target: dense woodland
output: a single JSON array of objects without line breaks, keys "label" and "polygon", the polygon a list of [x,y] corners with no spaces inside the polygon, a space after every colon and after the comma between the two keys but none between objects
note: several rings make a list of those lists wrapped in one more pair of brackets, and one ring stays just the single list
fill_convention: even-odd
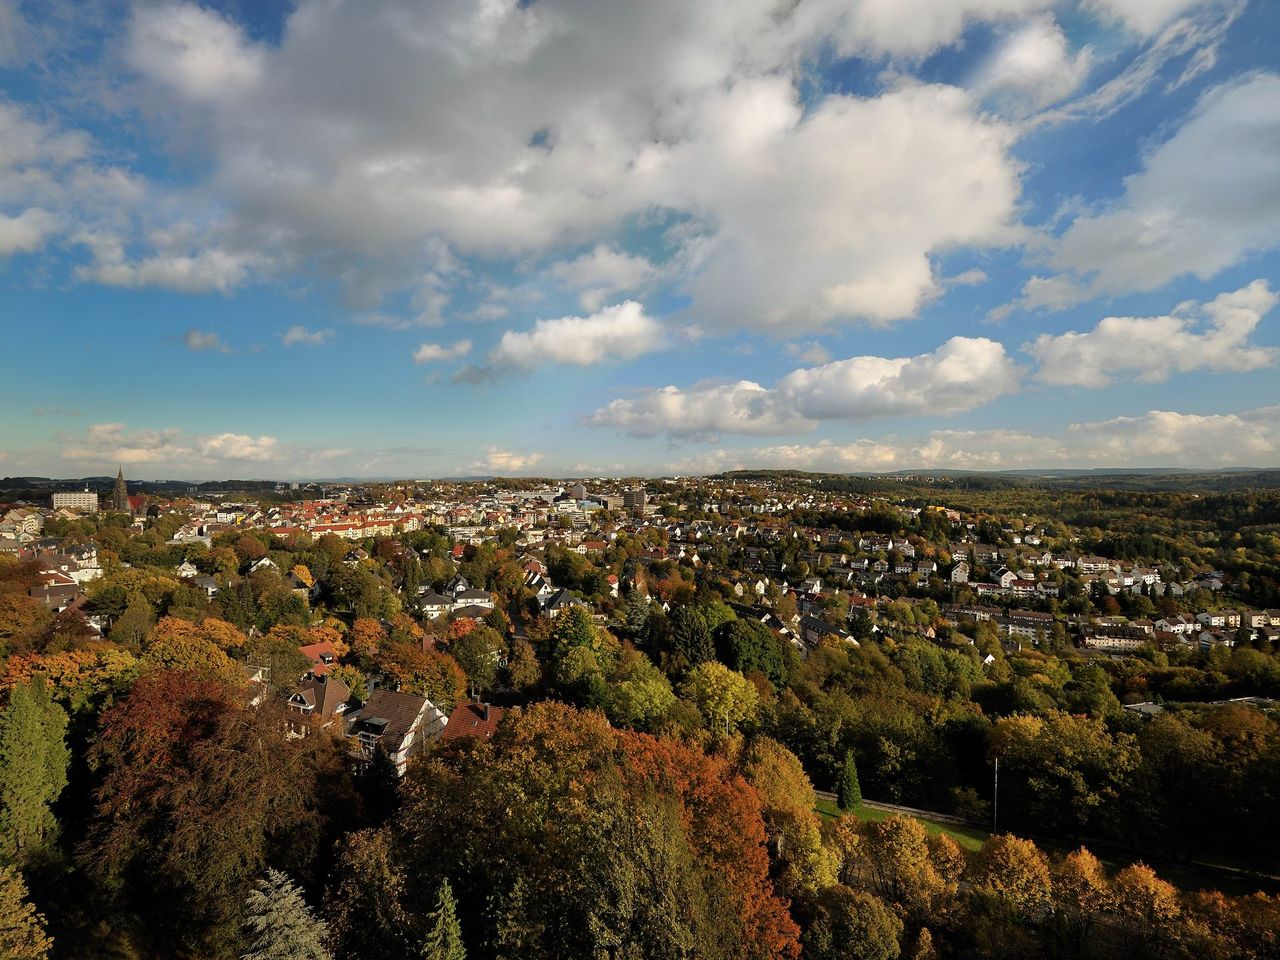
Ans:
[{"label": "dense woodland", "polygon": [[[1007,650],[988,623],[948,623],[938,609],[956,590],[937,582],[889,592],[872,618],[848,624],[859,644],[826,642],[801,657],[792,643],[747,614],[731,590],[742,544],[711,544],[699,568],[650,556],[667,538],[661,526],[618,536],[600,558],[547,547],[548,576],[586,601],[553,621],[538,615],[511,529],[456,556],[442,529],[365,542],[368,559],[350,560],[351,543],[246,530],[218,535],[212,546],[168,543],[182,516],[158,510],[140,533],[118,514],[49,523],[45,533],[96,543],[105,567],[82,608],[50,616],[29,599],[33,565],[0,559],[0,652],[5,658],[0,736],[0,957],[522,958],[1271,957],[1280,955],[1280,898],[1266,878],[1280,859],[1280,720],[1257,707],[1210,701],[1280,694],[1280,656],[1265,643],[1210,650],[1148,648],[1126,658],[1081,657],[1062,629],[1021,650]],[[1161,565],[1181,575],[1224,570],[1235,603],[1280,606],[1280,498],[1274,492],[951,486],[945,499],[997,543],[1014,517],[1042,518],[1048,543]],[[357,777],[340,742],[325,735],[286,740],[284,699],[308,665],[298,646],[329,639],[342,655],[335,671],[359,698],[371,677],[425,696],[446,712],[473,692],[511,708],[491,741],[457,740],[412,762],[403,782],[379,762]],[[910,514],[889,502],[858,513],[801,508],[786,519],[799,525],[908,535],[924,555],[943,557],[959,526],[934,513]],[[999,758],[998,832],[972,851],[910,817],[860,817],[861,797],[992,822],[994,760]],[[423,619],[413,600],[423,585],[438,589],[457,572],[495,595],[498,608],[482,622]],[[1064,593],[1044,610],[1149,614],[1199,600]],[[184,559],[221,584],[212,601],[172,573]],[[270,695],[253,705],[243,665],[270,665]],[[796,578],[811,572],[793,542],[769,546]],[[663,509],[696,520],[705,497],[695,488]],[[1166,707],[1156,718],[1126,712],[1121,704],[1156,698]],[[848,815],[820,812],[815,789],[836,791]],[[937,501],[938,490],[900,486],[899,504]],[[782,615],[796,602],[772,584],[767,602]],[[85,630],[85,615],[107,618],[105,638]],[[607,574],[627,574],[628,589],[612,597]]]}]

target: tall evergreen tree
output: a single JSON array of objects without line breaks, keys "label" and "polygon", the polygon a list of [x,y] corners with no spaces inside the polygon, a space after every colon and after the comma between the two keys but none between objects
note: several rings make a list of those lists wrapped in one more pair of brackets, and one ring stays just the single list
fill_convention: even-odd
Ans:
[{"label": "tall evergreen tree", "polygon": [[837,780],[837,795],[838,805],[841,810],[852,810],[862,803],[862,795],[854,756],[852,751],[847,751]]},{"label": "tall evergreen tree", "polygon": [[429,928],[422,949],[423,960],[465,960],[466,955],[457,914],[457,906],[450,883],[446,879],[441,882],[437,897],[437,904],[429,918]]},{"label": "tall evergreen tree", "polygon": [[50,807],[66,786],[70,753],[65,743],[67,716],[61,707],[51,701],[44,683],[38,680],[14,686],[8,706],[0,717],[0,854],[11,860],[26,854],[43,843],[56,831],[58,825]]},{"label": "tall evergreen tree", "polygon": [[282,872],[271,868],[250,894],[246,902],[245,934],[249,949],[241,955],[241,960],[334,960],[328,946],[329,934],[327,924],[313,915],[296,885]]},{"label": "tall evergreen tree", "polygon": [[45,960],[53,942],[46,932],[44,917],[28,902],[28,893],[21,873],[12,867],[0,867],[0,956],[7,960]]}]

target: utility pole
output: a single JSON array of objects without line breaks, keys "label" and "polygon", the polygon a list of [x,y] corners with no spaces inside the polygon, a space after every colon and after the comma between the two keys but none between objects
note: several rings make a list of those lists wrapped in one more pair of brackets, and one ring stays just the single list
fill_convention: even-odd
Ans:
[{"label": "utility pole", "polygon": [[995,759],[995,766],[993,790],[993,826],[992,831],[993,835],[998,833],[998,782],[999,760],[998,755]]}]

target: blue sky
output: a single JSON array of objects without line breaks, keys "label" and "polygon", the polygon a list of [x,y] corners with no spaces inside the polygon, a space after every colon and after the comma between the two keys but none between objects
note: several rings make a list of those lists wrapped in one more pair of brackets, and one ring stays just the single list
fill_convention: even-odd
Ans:
[{"label": "blue sky", "polygon": [[624,3],[558,0],[55,3],[0,0],[0,321],[8,362],[0,383],[0,473],[72,476],[115,471],[158,478],[674,473],[757,466],[863,471],[934,467],[1280,466],[1280,7],[1260,0],[841,0]]}]

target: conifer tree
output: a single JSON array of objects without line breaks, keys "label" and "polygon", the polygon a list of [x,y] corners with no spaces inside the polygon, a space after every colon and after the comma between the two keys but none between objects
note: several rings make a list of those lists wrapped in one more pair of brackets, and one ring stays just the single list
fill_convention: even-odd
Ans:
[{"label": "conifer tree", "polygon": [[248,948],[240,960],[334,960],[328,946],[329,934],[327,924],[314,916],[296,885],[283,872],[269,868],[264,878],[260,880],[246,901],[246,916],[244,926]]},{"label": "conifer tree", "polygon": [[438,893],[436,909],[429,916],[429,927],[422,951],[423,960],[465,960],[466,954],[462,939],[460,925],[457,917],[456,904],[449,881],[445,879],[441,883]]},{"label": "conifer tree", "polygon": [[842,767],[837,780],[837,798],[839,809],[848,811],[855,808],[861,804],[862,797],[855,759],[852,751],[847,751]]},{"label": "conifer tree", "polygon": [[12,867],[0,867],[0,956],[7,960],[45,960],[53,942],[46,932],[44,917],[36,910],[28,900],[27,888],[20,872]]},{"label": "conifer tree", "polygon": [[56,831],[57,825],[51,806],[65,788],[70,754],[65,742],[67,716],[61,707],[51,701],[44,683],[40,680],[16,685],[11,692],[8,706],[0,717],[0,854],[11,860],[24,855],[44,842]]}]

